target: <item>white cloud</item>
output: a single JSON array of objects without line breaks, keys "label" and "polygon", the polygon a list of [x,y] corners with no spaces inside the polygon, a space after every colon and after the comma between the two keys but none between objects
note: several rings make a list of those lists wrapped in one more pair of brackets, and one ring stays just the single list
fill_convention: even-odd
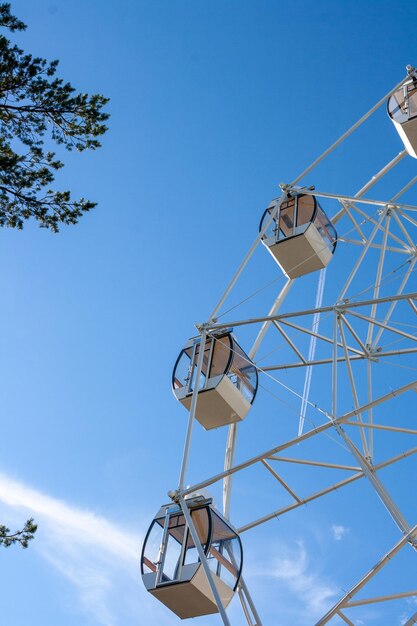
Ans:
[{"label": "white cloud", "polygon": [[22,516],[33,516],[39,525],[39,531],[28,549],[38,552],[54,568],[68,580],[77,592],[78,602],[73,612],[83,611],[102,626],[125,626],[129,624],[148,623],[169,624],[167,612],[142,587],[139,570],[139,554],[143,535],[132,532],[108,521],[103,517],[70,505],[26,486],[0,473],[0,502],[3,514],[7,511],[7,519],[14,515],[17,523],[22,523]]},{"label": "white cloud", "polygon": [[417,597],[413,596],[406,599],[406,604],[408,605],[409,609],[409,610],[403,612],[401,616],[399,618],[399,624],[402,626],[408,622],[410,620],[411,616],[415,617],[416,614],[415,611],[416,606],[417,602]]},{"label": "white cloud", "polygon": [[332,525],[332,527],[331,528],[334,540],[339,541],[344,537],[344,535],[348,533],[350,529],[341,525]]},{"label": "white cloud", "polygon": [[118,557],[128,561],[137,558],[138,543],[141,537],[123,531],[101,517],[89,512],[68,505],[62,501],[53,498],[0,474],[0,501],[14,508],[25,508],[34,512],[39,518],[43,518],[57,535],[66,535],[69,539],[81,544],[88,544],[92,542],[98,546],[105,547],[107,551],[116,553]]},{"label": "white cloud", "polygon": [[273,560],[272,566],[265,573],[281,581],[286,590],[293,594],[298,606],[303,606],[303,616],[300,615],[300,621],[306,619],[311,623],[311,619],[323,615],[339,597],[340,591],[334,584],[319,574],[311,564],[303,542],[299,540],[291,550],[288,546],[282,547],[280,555]]}]

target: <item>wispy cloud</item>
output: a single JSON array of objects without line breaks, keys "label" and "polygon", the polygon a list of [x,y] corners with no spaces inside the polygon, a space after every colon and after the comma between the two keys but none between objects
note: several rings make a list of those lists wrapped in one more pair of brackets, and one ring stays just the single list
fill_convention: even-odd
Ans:
[{"label": "wispy cloud", "polygon": [[339,541],[341,541],[345,534],[349,533],[349,528],[345,527],[342,525],[332,525],[332,527],[331,528],[334,540]]},{"label": "wispy cloud", "polygon": [[321,577],[314,569],[311,565],[303,541],[298,541],[291,553],[276,558],[272,572],[275,577],[282,580],[290,590],[302,597],[303,603],[310,615],[321,615],[331,604],[332,600],[338,596],[339,592],[335,585]]},{"label": "wispy cloud", "polygon": [[402,626],[408,622],[411,618],[411,616],[416,617],[416,612],[417,598],[415,597],[411,597],[406,599],[406,603],[409,608],[402,613],[399,618],[399,624]]},{"label": "wispy cloud", "polygon": [[29,549],[37,552],[68,580],[75,589],[79,600],[77,610],[86,612],[99,624],[106,626],[126,626],[131,623],[168,624],[166,612],[142,589],[139,571],[139,551],[143,536],[121,527],[92,512],[86,511],[33,489],[0,473],[0,501],[2,512],[7,511],[8,519],[18,512],[21,523],[22,512],[25,516],[33,516],[39,524],[39,530]]},{"label": "wispy cloud", "polygon": [[272,556],[270,563],[262,570],[257,575],[272,577],[280,583],[277,587],[275,594],[275,601],[281,608],[281,619],[287,619],[288,623],[307,624],[311,625],[312,621],[325,613],[340,596],[340,590],[331,580],[321,573],[307,552],[304,542],[300,540],[290,544],[281,542],[279,546],[275,544],[276,556]]}]

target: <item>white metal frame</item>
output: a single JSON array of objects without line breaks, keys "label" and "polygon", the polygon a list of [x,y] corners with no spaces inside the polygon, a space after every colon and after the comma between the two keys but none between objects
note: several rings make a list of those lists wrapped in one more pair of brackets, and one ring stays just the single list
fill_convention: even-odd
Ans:
[{"label": "white metal frame", "polygon": [[[328,366],[332,374],[332,407],[330,412],[314,404],[322,422],[291,439],[282,442],[235,465],[238,425],[233,423],[228,429],[224,469],[215,475],[185,488],[199,386],[194,387],[178,488],[168,493],[182,508],[219,609],[220,616],[225,626],[230,626],[229,619],[217,593],[213,579],[184,500],[185,496],[223,480],[223,514],[229,518],[232,492],[232,478],[250,466],[261,465],[290,498],[289,504],[242,525],[237,531],[242,533],[364,478],[370,483],[399,530],[400,538],[396,544],[316,625],[327,624],[336,615],[348,624],[354,624],[344,612],[352,607],[417,595],[415,590],[358,600],[352,599],[385,564],[406,545],[417,548],[417,526],[409,523],[381,479],[380,471],[417,453],[417,442],[398,454],[375,462],[374,433],[405,434],[412,438],[417,430],[392,423],[378,423],[374,413],[382,405],[403,394],[417,392],[417,377],[378,396],[374,397],[372,375],[374,364],[392,357],[406,357],[417,352],[417,333],[400,324],[395,314],[406,310],[417,319],[417,290],[406,291],[407,284],[417,267],[417,236],[414,240],[410,230],[417,226],[417,207],[397,201],[417,180],[417,175],[389,200],[375,200],[363,196],[406,156],[405,150],[399,153],[353,196],[335,194],[297,186],[301,180],[377,110],[399,88],[417,73],[413,67],[407,65],[407,76],[307,168],[290,185],[280,184],[282,192],[298,192],[333,200],[341,206],[331,220],[335,225],[344,218],[350,225],[350,232],[340,235],[340,242],[362,248],[357,259],[334,304],[280,314],[280,309],[296,280],[286,280],[268,314],[250,319],[238,319],[222,323],[217,317],[273,219],[279,206],[266,222],[206,323],[198,326],[203,346],[207,335],[222,328],[255,325],[260,326],[248,358],[256,362],[256,356],[267,335],[274,333],[287,347],[295,358],[257,368],[271,380],[282,370]],[[349,476],[311,493],[301,494],[283,479],[278,469],[286,464],[349,471]],[[352,464],[302,459],[292,456],[284,456],[304,442],[330,431],[335,432],[354,458]],[[379,254],[371,297],[352,299],[349,290],[359,275],[370,250]],[[387,258],[397,254],[399,264],[406,268],[400,284],[392,295],[380,295]],[[261,626],[261,621],[243,579],[237,589],[243,613],[249,626]],[[338,413],[339,370],[344,369],[354,409]],[[328,354],[319,358],[309,356],[297,343],[297,337],[312,337],[322,349],[328,345]],[[361,362],[367,366],[367,401],[361,401],[354,368]],[[311,316],[325,316],[333,319],[331,332],[311,327]],[[380,343],[388,334],[395,348],[384,348]],[[204,350],[200,350],[197,366],[196,381],[200,375]],[[417,623],[417,613],[410,616],[407,624]],[[304,402],[313,405],[307,398],[299,396]],[[360,438],[355,442],[356,431]]]}]

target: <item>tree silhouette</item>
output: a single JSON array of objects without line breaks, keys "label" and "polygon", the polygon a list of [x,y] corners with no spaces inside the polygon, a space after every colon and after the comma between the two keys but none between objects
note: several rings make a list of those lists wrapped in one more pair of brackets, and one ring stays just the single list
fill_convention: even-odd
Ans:
[{"label": "tree silhouette", "polygon": [[[54,180],[54,173],[64,166],[53,151],[45,149],[45,141],[62,145],[68,150],[94,150],[100,146],[99,138],[108,130],[105,123],[109,115],[102,110],[108,99],[98,94],[77,93],[71,84],[56,76],[58,61],[49,62],[44,59],[26,53],[7,39],[4,35],[0,35],[0,225],[22,228],[25,220],[33,216],[41,227],[46,227],[57,233],[60,224],[75,224],[83,213],[94,207],[95,203],[85,199],[73,200],[70,191],[54,191],[49,186]],[[26,25],[10,13],[10,3],[1,3],[0,8],[0,26],[11,31],[22,31],[26,29]]]}]

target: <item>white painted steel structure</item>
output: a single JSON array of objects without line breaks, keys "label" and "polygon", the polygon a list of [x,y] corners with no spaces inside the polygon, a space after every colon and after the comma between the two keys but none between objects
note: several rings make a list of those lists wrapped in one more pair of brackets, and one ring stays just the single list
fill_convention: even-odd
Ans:
[{"label": "white painted steel structure", "polygon": [[[417,596],[416,585],[375,596],[356,597],[400,551],[417,549],[417,516],[407,520],[409,510],[395,497],[395,480],[410,480],[410,463],[417,450],[417,425],[415,421],[417,394],[417,285],[415,279],[417,256],[417,206],[399,201],[417,180],[417,175],[399,190],[394,190],[388,199],[372,199],[364,195],[407,156],[405,149],[381,169],[354,195],[330,193],[299,185],[301,180],[377,110],[390,96],[415,75],[415,70],[407,65],[407,76],[290,184],[281,184],[282,193],[310,194],[326,202],[326,213],[338,230],[338,245],[331,268],[338,267],[324,300],[327,305],[313,306],[295,309],[291,299],[299,280],[317,281],[319,272],[300,279],[283,278],[282,287],[268,312],[255,317],[230,319],[226,313],[219,317],[274,217],[272,212],[206,323],[197,326],[203,341],[212,333],[233,327],[236,334],[252,329],[254,340],[247,357],[257,366],[260,379],[277,386],[282,398],[295,397],[314,414],[314,419],[305,420],[304,427],[290,437],[278,435],[268,448],[239,463],[235,463],[238,423],[225,428],[226,449],[224,469],[185,488],[198,395],[196,388],[192,397],[179,485],[168,494],[183,510],[192,534],[197,535],[183,498],[219,482],[223,482],[223,515],[229,519],[232,494],[232,478],[244,477],[247,468],[258,467],[276,481],[276,487],[288,500],[287,504],[239,524],[232,520],[244,541],[250,541],[249,530],[293,512],[338,490],[343,491],[354,483],[367,481],[389,515],[398,532],[398,539],[392,547],[380,550],[380,560],[356,581],[347,580],[344,587],[350,590],[317,622],[317,626],[332,623],[334,618],[347,624],[355,624],[351,611],[356,607]],[[313,472],[314,467],[326,472],[329,481],[310,491],[291,484],[285,477],[285,468],[295,465],[302,471]],[[250,626],[258,626],[262,623],[245,583],[245,569],[237,591],[244,618]],[[327,435],[337,439],[336,453],[326,455],[326,446],[320,446],[322,457],[308,458],[309,445]],[[312,399],[303,395],[303,373],[313,371],[313,378],[320,371],[321,392]],[[296,388],[279,377],[284,371],[291,376],[301,373],[301,386]],[[229,626],[230,619],[217,597],[220,621]],[[386,471],[399,468],[394,480],[385,481]],[[417,615],[411,608],[407,624],[416,623]],[[196,377],[197,381],[203,364],[200,354]],[[266,356],[256,360],[262,346],[266,349]],[[201,561],[205,563],[204,551],[199,549]],[[393,132],[387,120],[386,133]],[[338,471],[342,477],[335,481],[334,476]],[[204,566],[210,580],[210,569]],[[311,337],[316,347],[311,349]]]}]

